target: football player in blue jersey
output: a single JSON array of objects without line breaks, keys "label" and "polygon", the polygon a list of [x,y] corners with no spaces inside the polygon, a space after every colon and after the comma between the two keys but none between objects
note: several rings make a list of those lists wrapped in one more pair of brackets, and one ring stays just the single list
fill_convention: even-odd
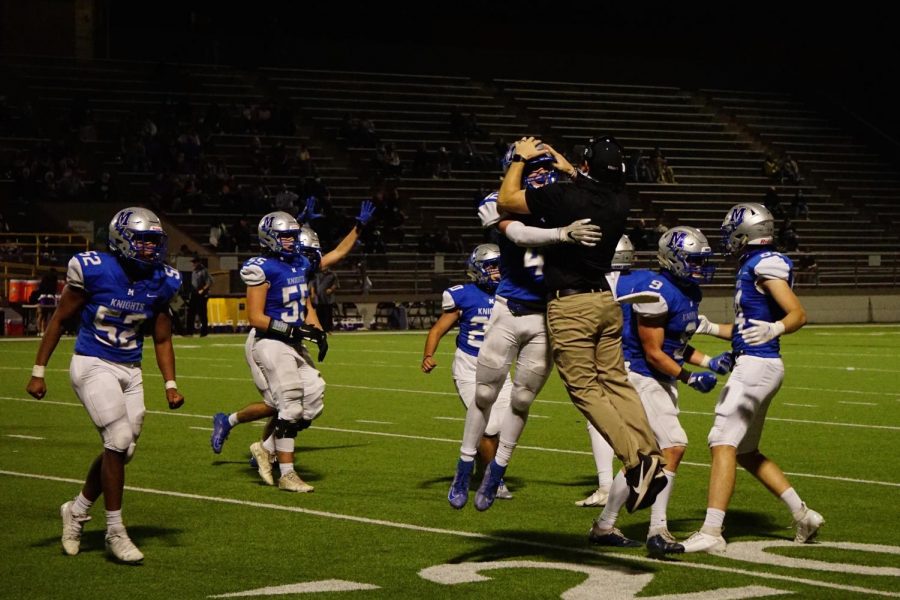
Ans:
[{"label": "football player in blue jersey", "polygon": [[[438,364],[434,358],[439,342],[446,333],[458,323],[459,332],[456,338],[456,350],[452,367],[452,375],[461,401],[466,409],[474,402],[475,394],[477,357],[485,336],[485,330],[494,305],[494,296],[500,277],[500,250],[497,245],[488,243],[477,246],[471,254],[467,262],[467,274],[472,283],[450,287],[443,292],[442,303],[443,314],[429,331],[425,341],[424,354],[421,367],[424,373],[430,373]],[[479,443],[477,457],[481,467],[486,467],[496,454],[499,432],[503,417],[508,410],[512,383],[508,375],[493,408],[483,436]],[[505,483],[501,483],[497,492],[497,499],[511,499],[512,495]]]},{"label": "football player in blue jersey", "polygon": [[[672,492],[676,472],[687,445],[687,436],[679,421],[677,380],[703,393],[709,393],[717,383],[716,373],[726,375],[733,365],[730,351],[711,358],[688,344],[699,323],[698,309],[702,296],[700,284],[710,282],[716,268],[707,264],[713,253],[705,236],[696,227],[680,226],[669,229],[658,241],[658,271],[636,271],[620,279],[616,295],[621,301],[636,293],[646,296],[633,304],[623,303],[623,351],[629,381],[638,393],[658,444],[666,460],[663,472],[668,482],[652,504],[647,545],[652,554],[663,554],[677,542],[667,528],[667,505]],[[592,527],[590,538],[594,544],[618,547],[637,547],[642,543],[625,538],[615,526],[619,511],[628,498],[628,485],[623,471],[614,479],[605,508]],[[712,370],[692,373],[683,368],[684,362]]]},{"label": "football player in blue jersey", "polygon": [[255,383],[266,405],[277,410],[274,432],[261,443],[251,446],[261,476],[266,483],[274,485],[269,455],[276,455],[280,474],[278,489],[294,492],[309,492],[314,489],[299,477],[294,468],[295,437],[322,413],[325,383],[302,343],[303,338],[314,342],[319,346],[318,360],[323,361],[327,351],[326,334],[318,327],[309,293],[309,276],[313,270],[310,260],[300,250],[301,225],[290,215],[280,210],[266,215],[259,221],[258,232],[263,251],[261,256],[245,261],[240,274],[247,287],[247,303],[248,319],[252,328],[245,345],[245,355]]},{"label": "football player in blue jersey", "polygon": [[[460,509],[466,504],[477,448],[490,420],[492,407],[504,385],[514,359],[516,367],[510,399],[510,408],[502,420],[496,456],[488,465],[475,499],[476,510],[485,511],[492,505],[514,449],[526,423],[530,406],[548,378],[552,365],[545,321],[546,291],[543,282],[543,258],[538,247],[558,243],[579,243],[590,247],[600,240],[599,228],[586,219],[578,220],[565,227],[541,228],[538,220],[532,217],[500,214],[497,207],[497,193],[484,197],[477,210],[484,227],[494,229],[501,256],[500,266],[501,278],[485,338],[477,358],[475,400],[468,408],[457,467],[447,498],[453,508]],[[557,172],[552,167],[554,160],[549,154],[531,158],[523,171],[521,184],[530,189],[557,182]],[[503,161],[506,169],[515,158],[513,145]]]},{"label": "football player in blue jersey", "polygon": [[702,528],[681,544],[674,545],[669,552],[720,552],[725,550],[726,542],[722,535],[725,514],[734,490],[737,464],[741,465],[786,505],[794,520],[796,542],[805,543],[814,539],[824,521],[822,515],[806,506],[777,464],[760,452],[759,445],[767,411],[783,380],[784,368],[780,353],[779,336],[799,330],[806,322],[806,312],[793,290],[793,266],[790,259],[774,248],[774,218],[765,207],[756,203],[740,203],[728,211],[721,228],[724,253],[739,255],[739,265],[736,277],[733,324],[714,324],[701,315],[697,332],[730,340],[735,358],[735,369],[717,400],[714,422],[708,437],[712,458],[707,510]]},{"label": "football player in blue jersey", "polygon": [[180,273],[164,263],[166,252],[166,235],[157,216],[146,208],[130,207],[116,213],[109,225],[109,253],[90,251],[75,255],[68,263],[67,284],[38,350],[27,392],[38,400],[46,395],[45,368],[62,335],[64,321],[80,315],[81,322],[69,371],[72,386],[100,434],[104,450],[92,463],[81,491],[75,499],[62,504],[60,511],[63,524],[62,543],[65,554],[75,555],[79,552],[83,524],[90,519],[89,510],[100,495],[104,495],[107,529],[105,540],[107,551],[117,560],[127,563],[140,562],[144,556],[129,538],[122,519],[125,464],[132,459],[141,430],[145,413],[141,367],[144,335],[149,331],[153,339],[157,363],[163,377],[167,402],[171,409],[178,409],[184,402],[175,382],[175,359],[171,336],[172,324],[168,304],[181,285]]},{"label": "football player in blue jersey", "polygon": [[[299,253],[307,258],[309,267],[306,280],[312,281],[316,271],[320,268],[330,267],[340,262],[352,250],[362,230],[374,217],[375,205],[367,200],[361,203],[360,210],[353,228],[334,249],[323,255],[318,237],[314,230],[309,225],[301,225],[298,247]],[[230,414],[216,413],[213,418],[213,432],[210,439],[212,450],[219,454],[232,429],[239,424],[274,416],[276,412],[275,408],[263,402],[256,402],[248,405],[242,409]],[[251,464],[258,468],[256,455],[265,456],[260,442],[251,447]],[[314,310],[309,316],[311,324],[320,328]],[[272,476],[267,464],[262,469],[269,472],[261,475],[268,481]],[[272,422],[265,430],[264,439],[271,433]],[[267,463],[275,462],[274,454],[269,454]],[[309,207],[313,203],[307,202],[307,208],[301,215],[309,214]]]}]

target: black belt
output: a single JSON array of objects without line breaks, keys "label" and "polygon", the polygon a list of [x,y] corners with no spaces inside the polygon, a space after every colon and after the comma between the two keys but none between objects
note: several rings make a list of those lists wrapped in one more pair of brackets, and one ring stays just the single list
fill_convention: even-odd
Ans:
[{"label": "black belt", "polygon": [[565,288],[548,293],[548,300],[557,299],[579,294],[592,293],[601,293],[610,291],[608,285],[594,288]]}]

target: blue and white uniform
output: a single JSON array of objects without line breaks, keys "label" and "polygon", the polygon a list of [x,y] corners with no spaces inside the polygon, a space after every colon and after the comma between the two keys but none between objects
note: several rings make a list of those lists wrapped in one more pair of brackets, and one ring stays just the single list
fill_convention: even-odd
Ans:
[{"label": "blue and white uniform", "polygon": [[736,277],[734,303],[735,317],[732,335],[732,347],[736,357],[734,369],[717,402],[715,421],[708,438],[709,446],[724,445],[736,446],[738,454],[749,453],[758,449],[767,410],[772,399],[780,388],[784,375],[784,367],[780,354],[780,344],[778,337],[758,346],[751,346],[743,340],[741,333],[751,319],[773,322],[785,316],[784,310],[759,286],[760,281],[778,279],[793,285],[793,265],[790,259],[769,246],[751,250],[742,255]]},{"label": "blue and white uniform", "polygon": [[[459,311],[459,332],[456,338],[456,350],[452,370],[453,378],[461,401],[467,409],[475,401],[477,357],[482,347],[485,336],[485,329],[490,319],[494,304],[494,296],[474,283],[450,287],[445,290],[442,297],[442,309],[446,312]],[[493,436],[499,432],[503,417],[509,405],[512,383],[508,374],[493,408],[484,435]]]},{"label": "blue and white uniform", "polygon": [[167,309],[169,302],[181,287],[180,273],[165,264],[147,269],[142,279],[132,279],[115,256],[101,252],[90,251],[75,255],[68,263],[67,285],[83,291],[88,300],[81,313],[81,325],[75,342],[75,351],[70,364],[70,376],[73,387],[101,434],[105,448],[132,455],[141,430],[145,411],[142,382],[141,367],[145,324]]},{"label": "blue and white uniform", "polygon": [[[251,329],[245,345],[245,356],[252,373],[254,381],[266,404],[277,408],[281,419],[296,421],[300,419],[311,421],[322,413],[325,383],[305,348],[301,346],[295,348],[278,339],[264,338],[264,333]],[[299,255],[289,259],[280,257],[262,256],[247,260],[241,268],[241,278],[247,286],[269,285],[266,294],[264,313],[271,318],[293,325],[301,325],[306,317],[306,304],[309,297],[310,263],[305,257]]]},{"label": "blue and white uniform", "polygon": [[620,281],[619,292],[629,294],[639,292],[656,295],[657,301],[623,305],[623,351],[629,380],[639,394],[655,436],[661,448],[687,445],[687,436],[678,419],[679,414],[677,381],[675,377],[656,371],[648,362],[638,334],[638,317],[665,321],[664,329],[663,352],[681,366],[684,362],[684,352],[699,322],[698,310],[702,295],[699,284],[682,282],[667,271],[639,271],[634,274],[623,277]]},{"label": "blue and white uniform", "polygon": [[[477,358],[475,407],[469,411],[477,410],[483,415],[485,427],[490,417],[490,412],[504,385],[514,360],[516,365],[510,400],[513,419],[504,419],[511,424],[502,426],[501,444],[507,443],[514,446],[520,436],[530,406],[548,378],[552,367],[545,317],[546,309],[546,289],[543,282],[543,257],[538,249],[518,247],[498,231],[497,241],[501,254],[501,280],[496,293],[494,306],[482,346]],[[526,224],[533,225],[529,217],[502,215],[498,212],[496,192],[483,199],[477,209],[483,227],[495,227],[504,219],[524,220]],[[480,429],[481,417],[478,427],[470,426],[468,417],[461,450],[463,456],[474,456],[477,444],[483,433]]]}]

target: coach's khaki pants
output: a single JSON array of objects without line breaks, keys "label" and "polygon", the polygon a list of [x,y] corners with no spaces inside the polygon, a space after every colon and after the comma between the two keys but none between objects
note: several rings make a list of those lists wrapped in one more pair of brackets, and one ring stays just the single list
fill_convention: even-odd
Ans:
[{"label": "coach's khaki pants", "polygon": [[660,453],[640,399],[628,380],[624,364],[621,338],[623,321],[621,310],[610,292],[577,294],[558,299],[553,299],[548,303],[547,320],[554,360],[572,401],[610,444],[627,470],[639,463],[638,453],[648,455]]}]

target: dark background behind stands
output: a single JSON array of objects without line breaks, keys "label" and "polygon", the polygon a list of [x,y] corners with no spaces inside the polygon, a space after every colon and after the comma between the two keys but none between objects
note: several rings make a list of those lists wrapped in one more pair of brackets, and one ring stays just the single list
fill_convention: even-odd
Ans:
[{"label": "dark background behind stands", "polygon": [[[121,3],[110,0],[0,0],[0,53],[175,61],[246,66],[286,66],[377,71],[462,74],[476,78],[506,77],[582,81],[627,81],[692,88],[720,86],[732,89],[761,89],[791,92],[806,100],[843,108],[896,160],[900,155],[900,90],[896,85],[900,48],[894,20],[880,9],[843,7],[830,16],[823,7],[753,4],[724,8],[687,7],[682,3],[594,8],[564,5],[555,8],[524,5],[521,16],[509,16],[515,11],[465,3],[431,9],[448,13],[411,25],[393,14],[399,7],[379,4],[374,8],[342,7],[341,12],[327,13],[304,2],[291,7],[273,3]],[[411,7],[413,17],[424,12]]]}]

